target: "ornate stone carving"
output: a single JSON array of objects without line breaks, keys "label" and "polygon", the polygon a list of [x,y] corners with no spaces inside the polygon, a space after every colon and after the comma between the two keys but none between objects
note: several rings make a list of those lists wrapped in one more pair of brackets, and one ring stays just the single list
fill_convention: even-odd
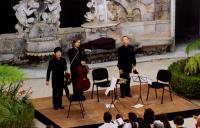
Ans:
[{"label": "ornate stone carving", "polygon": [[155,0],[155,18],[158,20],[169,20],[170,18],[170,0]]},{"label": "ornate stone carving", "polygon": [[15,14],[18,21],[18,22],[15,27],[16,28],[18,32],[20,37],[23,37],[26,32],[29,32],[34,23],[39,22],[43,22],[49,24],[55,25],[58,29],[60,24],[60,22],[59,21],[61,8],[60,4],[60,0],[21,0],[19,3],[12,8],[17,12]]},{"label": "ornate stone carving", "polygon": [[35,17],[34,16],[30,16],[36,12],[39,7],[39,3],[33,0],[23,0],[19,2],[20,3],[16,5],[12,8],[16,11],[15,15],[18,21],[18,22],[15,27],[16,28],[18,32],[20,37],[23,37],[24,35],[24,31],[26,31],[28,27],[29,28],[30,28],[34,22],[35,21]]},{"label": "ornate stone carving", "polygon": [[26,54],[30,56],[44,56],[53,54],[53,49],[56,47],[60,46],[59,39],[57,38],[57,34],[59,29],[60,23],[59,21],[61,8],[60,4],[60,0],[23,0],[13,7],[16,12],[16,16],[19,22],[16,26],[16,28],[18,31],[20,37],[25,39],[26,41],[26,46],[25,51],[26,49]]}]

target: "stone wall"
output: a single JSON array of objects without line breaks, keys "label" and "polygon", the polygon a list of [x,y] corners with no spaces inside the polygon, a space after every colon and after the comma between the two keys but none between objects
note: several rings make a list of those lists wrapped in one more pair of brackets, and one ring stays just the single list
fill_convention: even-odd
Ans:
[{"label": "stone wall", "polygon": [[[17,37],[19,36],[15,33],[10,33],[12,34],[1,34],[0,37],[0,63],[8,63],[15,60],[16,59],[20,58],[19,57],[24,55],[23,52],[25,48],[25,40]],[[65,53],[71,46],[71,43],[73,39],[78,38],[80,38],[84,43],[85,39],[85,33],[83,29],[81,28],[61,28],[59,33],[58,36],[60,38],[60,42],[62,47]]]}]

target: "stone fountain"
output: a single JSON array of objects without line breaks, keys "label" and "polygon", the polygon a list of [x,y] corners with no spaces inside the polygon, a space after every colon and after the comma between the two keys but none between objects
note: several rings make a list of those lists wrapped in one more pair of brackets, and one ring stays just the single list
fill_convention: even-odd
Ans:
[{"label": "stone fountain", "polygon": [[15,27],[17,29],[19,37],[24,39],[25,41],[25,54],[29,56],[48,56],[53,54],[53,49],[56,47],[60,46],[60,44],[59,40],[60,40],[57,35],[59,28],[60,23],[59,21],[61,8],[60,4],[60,0],[21,0],[18,4],[13,7],[13,9],[17,12],[15,13],[17,20],[18,18],[18,22]]}]

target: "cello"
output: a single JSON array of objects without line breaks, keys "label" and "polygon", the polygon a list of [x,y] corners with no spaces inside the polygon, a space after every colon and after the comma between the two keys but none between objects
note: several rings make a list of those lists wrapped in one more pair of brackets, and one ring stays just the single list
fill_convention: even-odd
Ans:
[{"label": "cello", "polygon": [[81,63],[78,67],[77,65],[76,71],[78,76],[77,77],[75,87],[77,91],[82,92],[88,90],[90,87],[90,81],[87,77],[88,72],[89,74],[89,69],[87,65],[82,65]]}]

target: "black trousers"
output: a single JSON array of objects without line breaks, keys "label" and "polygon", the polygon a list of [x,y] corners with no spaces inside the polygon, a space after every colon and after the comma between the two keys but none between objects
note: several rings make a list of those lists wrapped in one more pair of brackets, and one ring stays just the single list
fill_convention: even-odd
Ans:
[{"label": "black trousers", "polygon": [[125,67],[122,69],[123,73],[121,75],[120,73],[120,78],[123,78],[127,80],[126,83],[120,84],[120,87],[121,97],[128,96],[132,95],[131,94],[130,89],[130,74],[129,76],[130,72],[131,74],[132,68],[130,65],[129,67]]},{"label": "black trousers", "polygon": [[78,91],[75,86],[76,86],[76,82],[78,81],[76,81],[78,77],[76,70],[76,67],[71,67],[71,78],[73,89],[73,94],[76,98],[76,96],[79,97],[83,95],[83,92]]},{"label": "black trousers", "polygon": [[54,108],[58,108],[62,106],[62,101],[63,91],[63,87],[53,87],[53,104]]}]

